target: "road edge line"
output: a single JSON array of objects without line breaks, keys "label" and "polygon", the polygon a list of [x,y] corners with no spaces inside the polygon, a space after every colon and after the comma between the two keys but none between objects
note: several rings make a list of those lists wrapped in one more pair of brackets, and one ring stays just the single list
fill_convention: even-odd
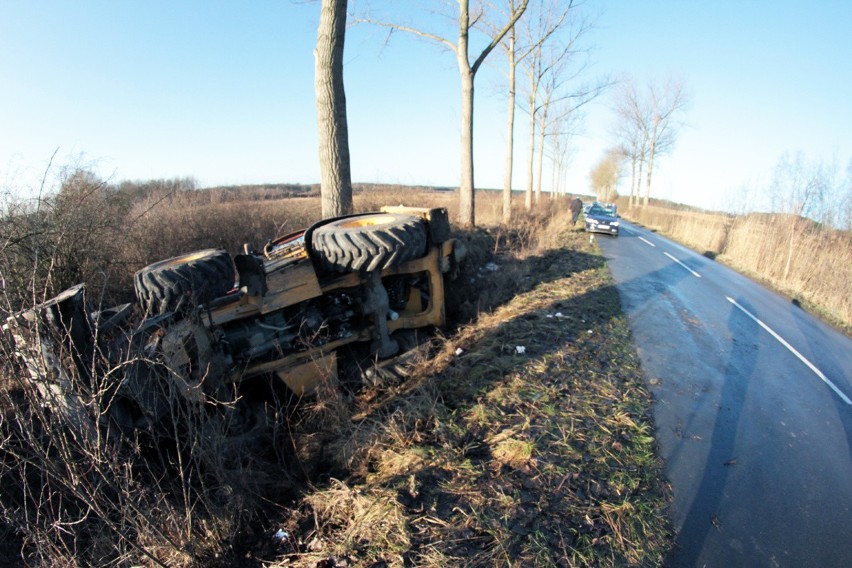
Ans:
[{"label": "road edge line", "polygon": [[690,268],[682,262],[667,252],[664,252],[665,255],[680,265],[691,273],[697,278],[701,278],[701,275]]},{"label": "road edge line", "polygon": [[732,298],[726,295],[726,299],[763,328],[804,363],[826,384],[848,405],[852,405],[852,400],[844,393],[830,380],[812,363],[767,325],[739,304]]}]

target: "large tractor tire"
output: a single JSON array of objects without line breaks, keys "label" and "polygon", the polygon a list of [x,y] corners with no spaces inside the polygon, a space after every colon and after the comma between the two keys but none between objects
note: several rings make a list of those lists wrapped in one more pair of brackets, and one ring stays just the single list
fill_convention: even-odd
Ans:
[{"label": "large tractor tire", "polygon": [[351,271],[366,272],[385,269],[422,256],[426,253],[427,243],[427,230],[425,222],[419,217],[395,214],[378,214],[373,214],[340,219],[321,226],[314,231],[312,239],[312,248],[323,267],[328,270],[342,272]]},{"label": "large tractor tire", "polygon": [[137,272],[134,277],[134,283],[137,299],[142,308],[150,315],[156,315],[168,312],[179,312],[221,296],[231,290],[235,282],[235,270],[230,256],[226,250],[207,249],[161,261],[150,265]]}]

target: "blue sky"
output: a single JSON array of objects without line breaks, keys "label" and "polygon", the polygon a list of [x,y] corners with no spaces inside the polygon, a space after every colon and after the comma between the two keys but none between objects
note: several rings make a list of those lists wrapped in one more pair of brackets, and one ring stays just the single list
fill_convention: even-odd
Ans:
[{"label": "blue sky", "polygon": [[[81,162],[112,181],[193,176],[203,185],[319,181],[319,171],[313,85],[313,56],[319,7],[316,3],[283,1],[140,1],[0,0],[0,190],[32,191],[55,149],[57,165]],[[596,21],[596,28],[585,37],[593,60],[586,78],[629,73],[641,84],[675,75],[684,79],[693,97],[685,128],[674,151],[657,164],[653,194],[706,207],[725,207],[741,189],[765,187],[782,153],[801,151],[812,160],[836,160],[843,168],[852,156],[852,1],[732,1],[587,1],[582,10]],[[353,181],[452,186],[458,185],[459,83],[454,58],[448,51],[399,33],[392,36],[372,26],[356,25],[347,34],[345,74]],[[505,101],[501,84],[503,55],[496,51],[477,79],[475,158],[477,187],[502,187],[505,137]],[[587,107],[586,131],[574,140],[568,190],[588,192],[588,173],[610,142],[608,132],[613,119],[607,95]],[[430,2],[373,2],[415,25],[430,25],[438,21],[421,8]],[[523,189],[526,177],[526,116],[519,112],[514,188]]]}]

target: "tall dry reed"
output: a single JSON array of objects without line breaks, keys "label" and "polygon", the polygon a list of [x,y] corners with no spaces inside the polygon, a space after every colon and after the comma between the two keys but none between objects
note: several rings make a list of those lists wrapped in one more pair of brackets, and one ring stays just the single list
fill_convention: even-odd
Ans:
[{"label": "tall dry reed", "polygon": [[780,291],[811,304],[846,326],[852,326],[852,235],[796,216],[776,214],[751,214],[743,216],[675,210],[655,205],[622,210],[625,217],[658,231],[712,258],[716,258],[747,274],[765,281]]}]

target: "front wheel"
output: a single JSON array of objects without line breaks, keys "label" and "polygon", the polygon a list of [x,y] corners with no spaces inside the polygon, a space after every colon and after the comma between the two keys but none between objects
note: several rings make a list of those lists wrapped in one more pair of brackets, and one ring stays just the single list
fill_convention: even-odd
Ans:
[{"label": "front wheel", "polygon": [[134,277],[134,286],[138,302],[149,314],[156,315],[171,311],[175,312],[206,302],[223,295],[233,288],[235,281],[235,270],[230,256],[226,250],[207,249],[161,261],[150,265],[137,272]]}]

